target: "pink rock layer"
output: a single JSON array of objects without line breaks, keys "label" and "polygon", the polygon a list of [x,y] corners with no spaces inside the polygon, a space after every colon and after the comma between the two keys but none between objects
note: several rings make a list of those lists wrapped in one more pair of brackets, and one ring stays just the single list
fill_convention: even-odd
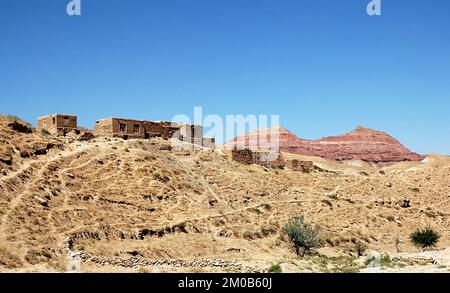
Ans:
[{"label": "pink rock layer", "polygon": [[268,129],[251,132],[237,137],[223,146],[227,149],[231,149],[237,144],[240,148],[261,149],[269,149],[278,146],[281,152],[320,157],[337,160],[352,160],[356,159],[376,163],[385,163],[405,161],[421,161],[424,157],[411,151],[405,147],[397,140],[386,133],[381,131],[360,127],[344,135],[329,137],[317,140],[309,140],[301,139],[283,127],[273,129]]}]

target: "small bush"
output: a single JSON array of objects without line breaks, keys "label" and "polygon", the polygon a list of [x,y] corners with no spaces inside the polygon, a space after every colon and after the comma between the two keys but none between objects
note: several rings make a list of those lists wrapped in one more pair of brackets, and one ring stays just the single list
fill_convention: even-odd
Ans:
[{"label": "small bush", "polygon": [[386,219],[391,222],[395,222],[395,217],[391,215],[389,216],[387,216]]},{"label": "small bush", "polygon": [[280,265],[281,264],[273,264],[269,267],[268,272],[271,273],[282,273],[282,269]]},{"label": "small bush", "polygon": [[294,247],[295,251],[298,256],[303,256],[309,252],[312,248],[317,247],[320,243],[318,236],[319,233],[318,229],[307,223],[304,223],[304,216],[300,216],[289,219],[288,223],[284,226],[284,231],[291,241]]},{"label": "small bush", "polygon": [[357,254],[359,257],[363,256],[368,247],[368,245],[362,242],[358,241],[355,244],[355,249],[357,253]]},{"label": "small bush", "polygon": [[411,240],[416,246],[424,248],[429,247],[436,245],[440,237],[441,236],[430,227],[428,227],[424,229],[419,229],[414,232],[409,236]]},{"label": "small bush", "polygon": [[410,188],[411,191],[417,193],[421,192],[420,191],[420,189],[416,187],[412,188]]}]

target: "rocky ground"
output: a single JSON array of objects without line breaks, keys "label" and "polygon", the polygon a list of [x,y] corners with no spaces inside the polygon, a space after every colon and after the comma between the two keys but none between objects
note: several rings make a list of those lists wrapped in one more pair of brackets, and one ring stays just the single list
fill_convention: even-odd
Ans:
[{"label": "rocky ground", "polygon": [[[232,161],[226,152],[206,150],[170,150],[170,142],[160,139],[126,141],[118,139],[97,138],[85,142],[78,137],[57,138],[11,126],[11,117],[1,117],[0,125],[0,271],[64,271],[79,262],[81,271],[94,272],[228,271],[266,271],[276,264],[285,272],[350,272],[372,270],[401,271],[420,267],[432,271],[449,271],[450,158],[430,155],[424,162],[412,162],[380,167],[358,161],[339,162],[309,157],[322,170],[309,173],[294,172],[287,169],[268,169],[261,166],[245,166]],[[307,221],[319,227],[322,244],[313,254],[302,258],[296,258],[282,229],[289,217],[304,215]],[[430,226],[442,235],[438,245],[422,259],[422,251],[411,244],[409,236],[416,228]],[[366,243],[369,250],[378,251],[383,257],[381,268],[365,269],[364,258],[356,255],[356,242]]]}]

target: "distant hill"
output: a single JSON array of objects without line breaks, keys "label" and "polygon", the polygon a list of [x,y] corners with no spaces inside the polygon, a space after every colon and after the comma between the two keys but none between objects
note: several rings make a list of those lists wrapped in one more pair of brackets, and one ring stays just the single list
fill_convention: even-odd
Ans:
[{"label": "distant hill", "polygon": [[231,149],[237,144],[242,144],[253,149],[256,148],[270,148],[271,144],[279,142],[280,151],[289,153],[327,158],[337,160],[360,160],[377,163],[384,163],[406,161],[421,161],[424,157],[411,151],[405,147],[396,139],[384,132],[366,128],[359,126],[354,130],[343,135],[323,138],[318,140],[309,140],[301,139],[285,128],[279,127],[279,134],[274,136],[270,133],[276,133],[276,129],[265,129],[247,133],[237,137],[225,144],[225,149]]}]

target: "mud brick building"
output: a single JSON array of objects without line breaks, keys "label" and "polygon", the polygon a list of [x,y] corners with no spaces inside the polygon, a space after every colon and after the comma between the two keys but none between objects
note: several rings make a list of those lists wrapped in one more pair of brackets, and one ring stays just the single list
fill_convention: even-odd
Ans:
[{"label": "mud brick building", "polygon": [[314,165],[312,161],[302,161],[295,159],[293,160],[291,160],[287,161],[287,167],[293,170],[293,171],[310,172],[314,171]]},{"label": "mud brick building", "polygon": [[48,131],[51,134],[64,135],[72,131],[77,131],[77,116],[73,115],[61,114],[54,114],[45,116],[37,118],[37,123],[38,121],[37,129],[41,131],[44,130]]},{"label": "mud brick building", "polygon": [[109,118],[96,121],[93,130],[95,136],[117,137],[125,139],[147,139],[153,137],[161,137],[165,139],[169,139],[174,138],[197,145],[202,146],[206,143],[208,148],[215,148],[215,139],[203,139],[203,127],[196,125],[179,124],[162,121],[148,121],[117,118]]},{"label": "mud brick building", "polygon": [[192,144],[202,146],[203,144],[203,127],[198,125],[194,125],[182,124],[184,125],[180,125],[180,138],[182,141],[192,143]]},{"label": "mud brick building", "polygon": [[233,160],[242,164],[250,165],[255,164],[274,168],[285,167],[286,163],[282,157],[281,153],[268,151],[253,151],[248,149],[240,150],[236,148],[232,150],[232,156]]},{"label": "mud brick building", "polygon": [[93,132],[95,136],[105,136],[118,137],[126,139],[133,138],[148,138],[145,131],[143,122],[139,120],[126,119],[118,118],[109,118],[105,119],[97,120],[95,126],[94,124]]},{"label": "mud brick building", "polygon": [[169,122],[157,122],[117,118],[108,118],[106,119],[97,120],[93,130],[95,136],[102,136],[117,137],[127,139],[147,139],[153,137],[161,137],[167,139],[177,136],[177,134],[181,128]]}]

